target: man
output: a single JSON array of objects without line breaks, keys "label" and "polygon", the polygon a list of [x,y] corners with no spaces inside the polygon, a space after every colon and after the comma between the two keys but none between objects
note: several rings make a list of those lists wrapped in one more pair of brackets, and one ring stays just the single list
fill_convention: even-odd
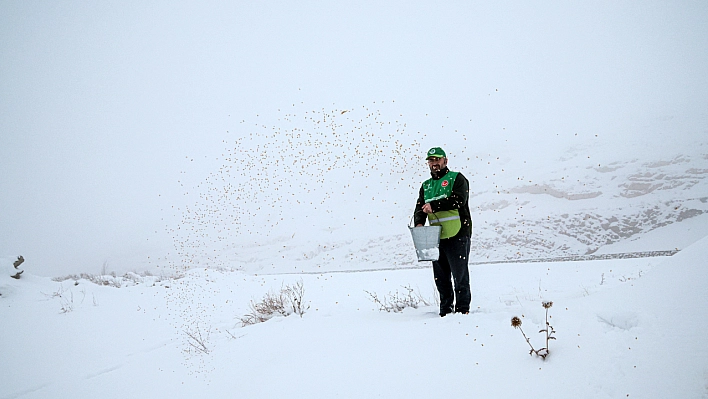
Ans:
[{"label": "man", "polygon": [[414,221],[416,227],[423,226],[427,218],[431,225],[438,225],[442,227],[439,249],[439,260],[432,262],[435,281],[440,297],[440,316],[443,317],[453,312],[468,314],[470,309],[471,297],[468,263],[472,230],[472,221],[468,205],[469,187],[468,181],[461,173],[450,171],[447,167],[447,156],[441,147],[434,147],[427,152],[427,160],[432,178],[427,180],[421,186],[415,210]]}]

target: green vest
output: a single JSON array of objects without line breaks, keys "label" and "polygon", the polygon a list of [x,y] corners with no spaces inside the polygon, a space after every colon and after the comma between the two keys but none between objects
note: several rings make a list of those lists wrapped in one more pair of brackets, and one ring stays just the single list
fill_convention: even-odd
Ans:
[{"label": "green vest", "polygon": [[[450,171],[439,180],[430,179],[423,182],[424,196],[425,203],[429,203],[432,201],[447,198],[451,196],[454,183],[458,173]],[[461,230],[461,223],[459,211],[455,210],[443,211],[436,212],[428,215],[430,225],[438,225],[442,227],[441,240],[455,236]]]}]

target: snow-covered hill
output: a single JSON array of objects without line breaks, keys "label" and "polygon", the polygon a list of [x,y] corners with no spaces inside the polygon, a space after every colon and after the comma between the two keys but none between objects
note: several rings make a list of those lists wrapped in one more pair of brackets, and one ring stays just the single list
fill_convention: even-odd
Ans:
[{"label": "snow-covered hill", "polygon": [[[708,398],[708,347],[705,343],[708,236],[708,23],[708,2],[639,2],[539,3],[521,2],[263,2],[0,2],[0,271],[0,324],[0,399],[49,398],[415,397]],[[448,152],[450,168],[468,177],[474,233],[471,256],[472,313],[439,318],[430,264],[417,262],[408,228],[421,181],[428,177],[425,150],[440,145]],[[546,344],[538,332],[546,323],[543,301],[553,301],[549,318],[556,332],[546,361],[529,355],[529,346],[510,322],[515,315],[536,349]],[[295,295],[297,305],[262,323],[247,325],[264,296],[277,305],[278,294]],[[381,301],[412,300],[402,312],[381,311]],[[17,255],[26,258],[20,280],[10,278]]]},{"label": "snow-covered hill", "polygon": [[[194,268],[177,281],[133,276],[122,288],[95,284],[85,279],[56,281],[27,274],[17,281],[3,275],[0,285],[1,351],[0,398],[37,398],[60,397],[86,398],[227,397],[426,397],[443,395],[497,397],[702,397],[708,395],[708,346],[702,336],[708,326],[706,300],[708,237],[670,257],[554,263],[475,265],[471,268],[474,312],[466,316],[437,317],[430,269],[345,273],[296,274],[268,276]],[[242,327],[237,319],[249,312],[249,302],[298,281],[304,285],[307,309],[303,316],[276,317],[263,323]],[[545,343],[536,331],[544,325],[543,301],[554,301],[549,313],[558,340],[550,342],[550,356],[545,360],[530,356],[522,335],[509,324],[514,315],[522,319],[522,327],[537,349]],[[393,292],[404,293],[409,286],[433,305],[406,309],[401,313],[381,312],[365,291],[384,297]],[[380,255],[388,249],[371,245],[368,250]],[[207,354],[194,349],[195,337],[202,343]]]},{"label": "snow-covered hill", "polygon": [[[362,106],[312,110],[307,104],[294,104],[291,110],[258,117],[274,123],[240,121],[225,134],[223,151],[214,160],[214,169],[204,179],[187,167],[180,182],[185,188],[184,202],[169,207],[180,223],[166,226],[176,245],[172,254],[152,263],[160,268],[177,272],[196,266],[265,273],[411,267],[417,263],[407,229],[419,188],[428,173],[422,155],[429,146],[441,144],[448,150],[451,169],[463,172],[470,181],[470,206],[475,224],[471,256],[474,262],[547,258],[600,253],[680,249],[708,234],[704,214],[708,209],[708,145],[693,134],[683,133],[684,140],[657,148],[662,134],[649,130],[637,137],[613,138],[611,130],[594,132],[584,137],[569,133],[549,143],[526,142],[518,134],[486,136],[458,117],[406,114],[395,101],[381,101]],[[688,232],[659,241],[642,240],[653,231],[678,223]],[[372,251],[380,246],[387,251]]]},{"label": "snow-covered hill", "polygon": [[[708,240],[705,188],[708,163],[704,144],[680,145],[680,152],[646,153],[625,161],[605,145],[577,148],[548,161],[541,157],[479,155],[463,145],[450,145],[450,158],[470,179],[475,232],[471,271],[474,312],[439,319],[429,263],[417,263],[405,224],[425,169],[419,159],[420,145],[401,146],[403,138],[415,144],[418,136],[368,134],[356,144],[349,135],[338,136],[337,118],[325,129],[295,129],[227,142],[221,165],[205,179],[185,184],[186,205],[174,207],[183,220],[171,227],[177,252],[155,261],[159,274],[78,275],[52,279],[25,273],[19,281],[3,275],[0,285],[1,350],[6,359],[0,372],[0,398],[93,397],[375,397],[426,397],[444,395],[474,395],[486,397],[700,397],[708,395],[708,348],[700,336],[705,329]],[[244,327],[241,320],[263,296],[299,282],[304,286],[306,312]],[[550,342],[550,356],[545,361],[530,355],[521,333],[509,324],[516,315],[537,349],[545,344],[539,331],[544,325],[543,301],[554,301],[549,313],[558,340]],[[399,313],[382,312],[372,299],[406,295],[408,289],[425,302]],[[574,255],[673,250],[674,256],[569,261]],[[520,260],[565,257],[563,262],[516,263]],[[335,114],[357,127],[356,111]]]}]

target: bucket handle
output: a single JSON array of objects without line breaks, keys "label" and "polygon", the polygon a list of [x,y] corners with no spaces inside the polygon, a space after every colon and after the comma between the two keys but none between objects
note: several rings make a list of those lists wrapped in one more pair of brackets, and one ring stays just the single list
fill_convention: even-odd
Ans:
[{"label": "bucket handle", "polygon": [[[414,222],[415,212],[411,217],[409,224],[409,228],[414,228]],[[433,214],[435,213],[427,214],[427,215],[430,216],[431,216],[435,218],[435,219],[439,221],[439,219]]]}]

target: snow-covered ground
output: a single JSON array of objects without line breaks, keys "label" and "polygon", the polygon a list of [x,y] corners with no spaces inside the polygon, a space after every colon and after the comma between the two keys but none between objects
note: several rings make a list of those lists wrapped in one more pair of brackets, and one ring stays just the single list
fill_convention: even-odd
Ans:
[{"label": "snow-covered ground", "polygon": [[[594,2],[590,3],[450,2],[433,6],[426,2],[296,2],[91,2],[0,2],[0,337],[0,398],[331,398],[475,397],[490,398],[708,398],[708,185],[708,50],[707,5],[701,2]],[[423,154],[434,145],[446,149],[450,168],[468,177],[474,229],[471,255],[472,313],[439,318],[430,262],[418,262],[408,228],[420,184],[428,175]],[[259,302],[283,293],[304,302],[266,321],[253,323]],[[510,321],[516,316],[535,349],[543,348],[547,300],[549,320],[555,331],[546,360],[529,355],[529,345]],[[9,278],[18,255],[25,256],[20,280]],[[400,313],[381,310],[397,300],[408,300]]]},{"label": "snow-covered ground", "polygon": [[[344,273],[264,275],[195,269],[176,281],[145,277],[121,288],[100,286],[83,279],[58,282],[28,274],[18,281],[4,276],[0,285],[3,327],[0,333],[3,357],[0,389],[1,398],[252,397],[436,397],[444,395],[495,397],[705,397],[708,393],[708,348],[704,336],[708,326],[706,297],[708,237],[669,257],[580,262],[478,265],[471,267],[474,312],[439,319],[435,304],[397,313],[380,312],[365,290],[382,296],[411,286],[430,302],[435,301],[430,269]],[[238,318],[248,312],[248,302],[297,281],[303,282],[308,310],[301,316],[276,317],[263,323],[241,327]],[[558,340],[550,342],[550,355],[545,361],[530,355],[521,333],[510,326],[510,319],[517,315],[536,350],[544,345],[542,334],[535,333],[544,326],[543,300],[554,302],[549,314]],[[200,333],[209,353],[200,353],[191,348],[188,333]]]},{"label": "snow-covered ground", "polygon": [[[438,318],[430,263],[418,263],[403,221],[413,205],[402,201],[410,192],[388,194],[385,199],[402,203],[393,207],[371,205],[376,200],[350,200],[352,195],[321,205],[320,221],[296,230],[275,226],[246,246],[224,233],[222,247],[205,232],[196,240],[197,231],[214,228],[213,214],[204,213],[201,225],[188,210],[177,229],[195,228],[175,237],[176,248],[186,248],[175,261],[163,260],[156,275],[76,275],[53,279],[33,275],[28,269],[18,281],[3,273],[0,285],[1,353],[0,398],[95,397],[435,397],[446,395],[493,397],[708,397],[708,345],[703,336],[708,327],[708,264],[708,232],[706,226],[706,148],[695,144],[683,154],[613,164],[611,172],[563,161],[554,162],[539,176],[550,176],[557,168],[574,169],[562,177],[582,172],[592,188],[546,179],[533,183],[504,180],[499,192],[475,191],[471,198],[476,225],[471,269],[474,311],[469,314]],[[301,281],[304,288],[305,312],[244,326],[240,319],[251,311],[250,303]],[[666,250],[680,250],[676,255],[607,260],[517,263],[542,257]],[[554,301],[548,315],[556,333],[546,360],[529,355],[529,346],[509,322],[517,315],[536,350],[544,346],[544,301]],[[381,311],[372,294],[381,300],[406,294],[408,289],[428,303],[398,313]],[[277,207],[261,221],[280,214],[286,227],[298,225]],[[401,211],[380,225],[371,221],[400,206]],[[266,207],[273,196],[263,189],[255,204]],[[525,232],[510,233],[515,223],[528,226],[540,238]],[[233,224],[234,231],[246,232],[258,223]],[[371,210],[370,220],[358,224],[362,207]],[[198,198],[206,198],[213,184],[207,179]],[[325,230],[337,220],[343,220],[339,230]],[[384,195],[382,188],[365,191],[366,195]],[[484,171],[474,170],[469,180],[480,179]],[[327,187],[313,190],[316,195],[331,193]],[[375,168],[361,168],[366,174],[378,172]],[[348,184],[363,184],[353,177]]]}]

